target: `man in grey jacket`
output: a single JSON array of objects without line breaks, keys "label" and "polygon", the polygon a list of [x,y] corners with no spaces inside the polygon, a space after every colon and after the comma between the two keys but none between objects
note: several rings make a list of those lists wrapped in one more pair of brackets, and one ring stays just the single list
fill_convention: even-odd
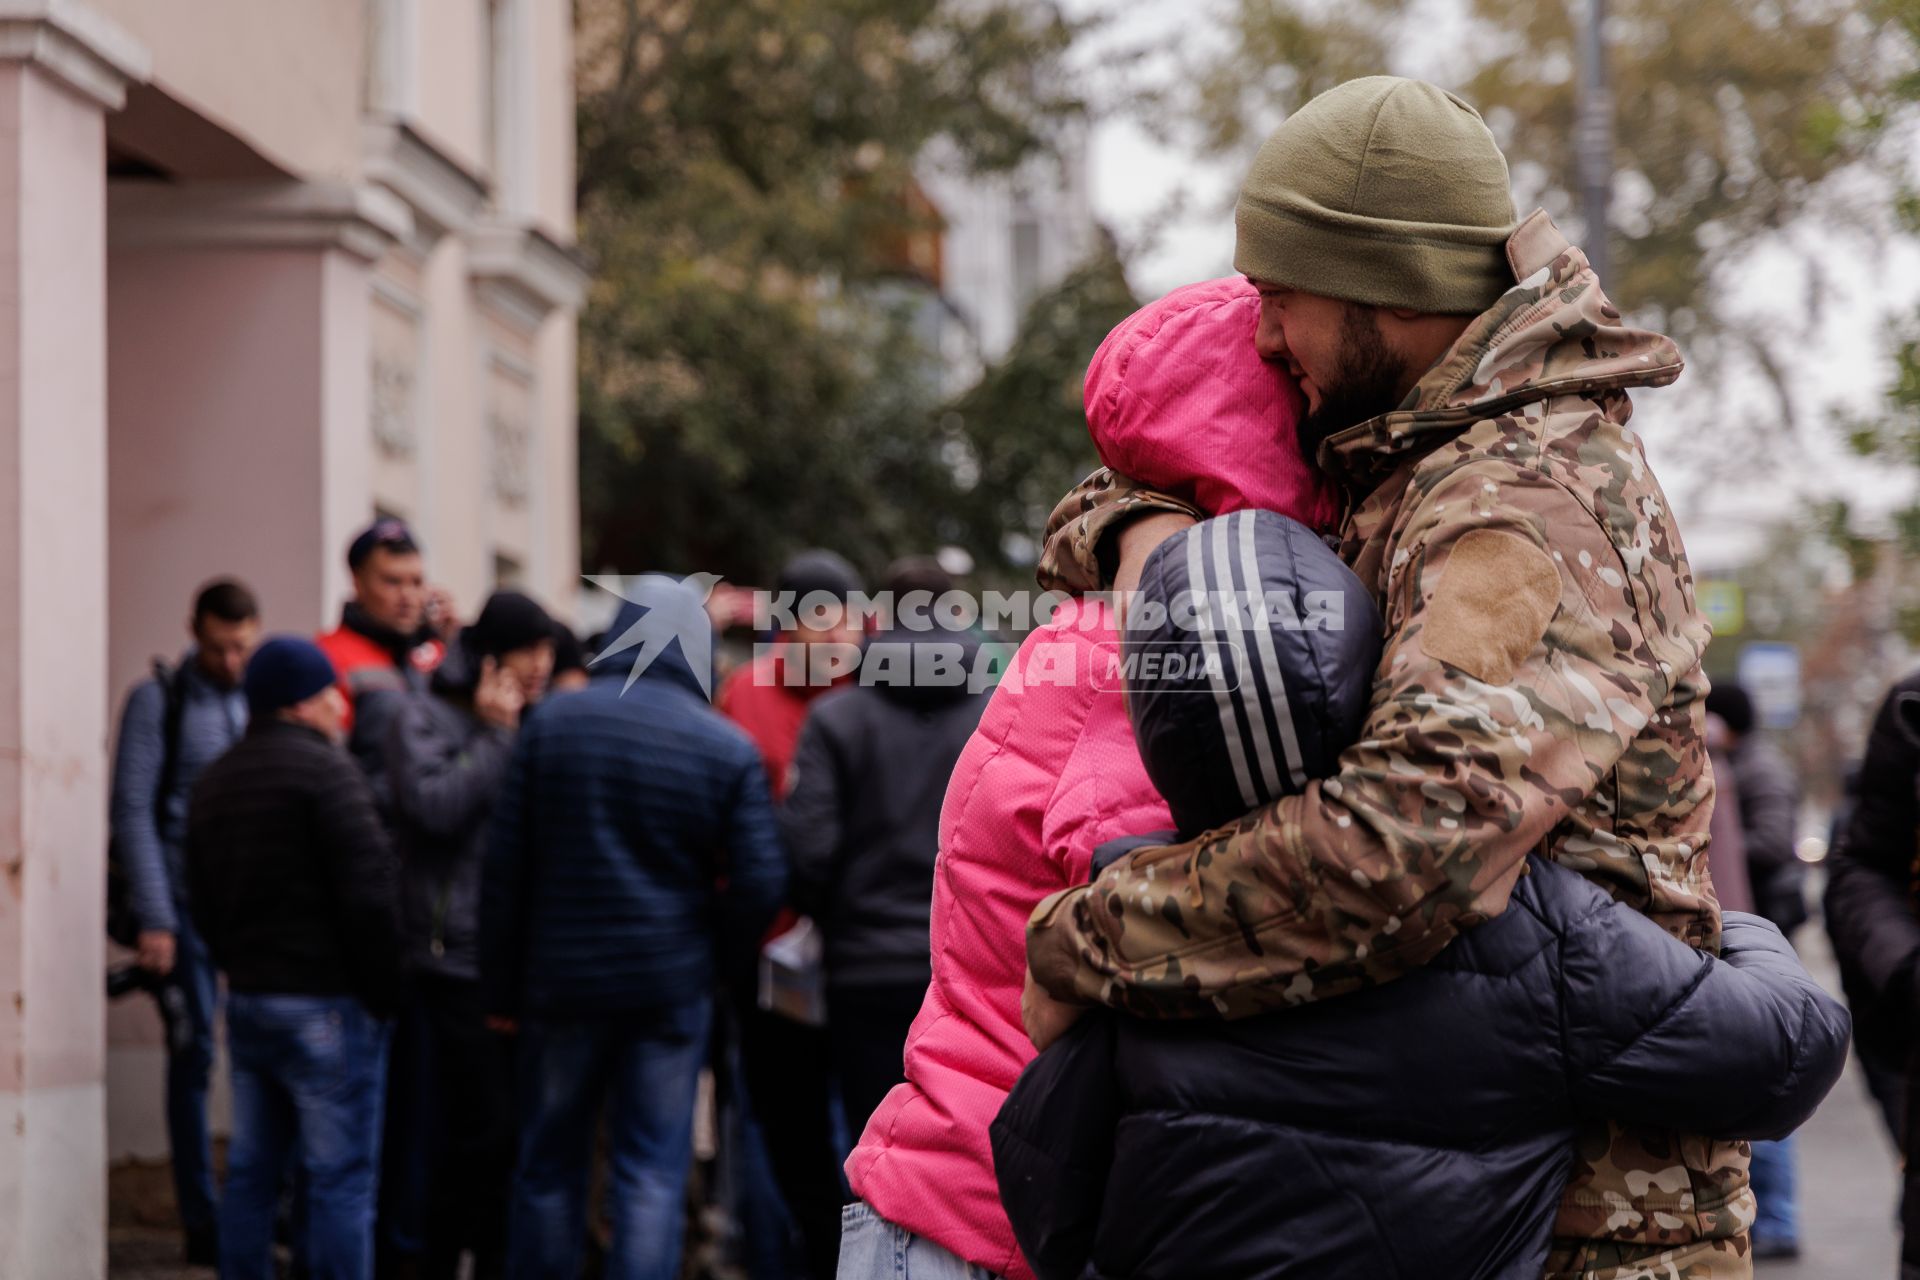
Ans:
[{"label": "man in grey jacket", "polygon": [[509,1048],[488,1031],[479,983],[478,933],[483,833],[506,770],[522,711],[543,696],[553,665],[553,622],[541,607],[523,594],[502,591],[489,598],[475,622],[461,631],[424,694],[404,695],[387,730],[384,759],[392,822],[401,854],[405,960],[412,988],[398,1031],[390,1080],[381,1239],[386,1271],[452,1280],[463,1252],[472,1252],[477,1280],[501,1275],[513,1139]]},{"label": "man in grey jacket", "polygon": [[184,844],[189,794],[202,769],[238,742],[248,723],[247,702],[239,683],[260,635],[259,609],[251,591],[237,582],[221,578],[201,588],[195,599],[189,626],[194,643],[171,670],[158,663],[154,674],[131,689],[122,713],[114,763],[110,809],[113,858],[127,885],[140,966],[178,990],[179,998],[162,1003],[185,1018],[185,1028],[169,1028],[166,1097],[172,1171],[189,1263],[212,1265],[216,1257],[214,1196],[207,1124],[207,1092],[212,1063],[217,989],[213,964],[187,910]]}]

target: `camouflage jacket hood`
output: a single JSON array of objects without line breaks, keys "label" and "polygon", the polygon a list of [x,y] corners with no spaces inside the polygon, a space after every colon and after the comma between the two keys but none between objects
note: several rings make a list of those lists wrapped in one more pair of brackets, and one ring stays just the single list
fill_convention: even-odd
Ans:
[{"label": "camouflage jacket hood", "polygon": [[[1627,389],[1671,383],[1683,366],[1670,340],[1624,324],[1579,251],[1539,212],[1521,224],[1507,247],[1516,282],[1423,378],[1402,407],[1326,440],[1319,462],[1348,489],[1339,554],[1377,596],[1387,635],[1365,728],[1332,775],[1231,825],[1180,845],[1140,851],[1103,872],[1091,887],[1054,895],[1033,914],[1028,944],[1033,976],[1057,996],[1100,1001],[1148,1017],[1240,1016],[1334,997],[1421,966],[1460,932],[1501,911],[1530,852],[1574,869],[1693,945],[1716,947],[1720,923],[1703,856],[1714,787],[1704,748],[1701,659],[1708,637],[1677,526],[1628,422]],[[1696,1135],[1631,1133],[1601,1125],[1585,1134],[1557,1227],[1554,1275],[1600,1275],[1602,1259],[1678,1258],[1680,1276],[1737,1274],[1753,1209],[1742,1148]],[[1111,473],[1096,473],[1056,508],[1041,566],[1043,584],[1088,590],[1102,585],[1101,539],[1143,509],[1195,510]]]},{"label": "camouflage jacket hood", "polygon": [[1544,211],[1537,211],[1522,223],[1508,243],[1507,255],[1519,282],[1472,322],[1444,357],[1423,377],[1400,408],[1334,435],[1322,444],[1317,457],[1322,470],[1362,492],[1407,455],[1432,449],[1474,423],[1564,394],[1593,398],[1608,392],[1669,385],[1685,367],[1676,345],[1664,335],[1628,326],[1602,289],[1583,252],[1569,244]]}]

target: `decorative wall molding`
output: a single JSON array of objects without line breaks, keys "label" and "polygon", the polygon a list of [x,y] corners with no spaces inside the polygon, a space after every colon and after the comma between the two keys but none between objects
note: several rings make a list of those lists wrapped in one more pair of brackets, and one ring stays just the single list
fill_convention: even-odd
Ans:
[{"label": "decorative wall molding", "polygon": [[483,180],[402,119],[387,118],[368,120],[361,126],[366,177],[397,195],[412,210],[418,231],[432,240],[446,233],[467,231],[488,202],[488,188]]},{"label": "decorative wall molding", "polygon": [[478,225],[466,234],[470,275],[482,286],[482,295],[498,302],[507,319],[518,321],[530,331],[553,310],[577,312],[584,303],[591,276],[584,258],[577,249],[561,245],[537,227],[493,222]]},{"label": "decorative wall molding", "polygon": [[77,0],[0,0],[0,62],[24,62],[41,68],[74,91],[94,101],[109,112],[123,108],[128,86],[147,82],[151,76],[151,55],[136,39],[106,17]]},{"label": "decorative wall molding", "polygon": [[407,238],[413,226],[409,208],[396,196],[382,188],[293,181],[247,182],[210,182],[180,185],[143,181],[122,181],[109,184],[109,238],[114,248],[203,247],[336,248],[369,262],[377,261],[392,244]]}]

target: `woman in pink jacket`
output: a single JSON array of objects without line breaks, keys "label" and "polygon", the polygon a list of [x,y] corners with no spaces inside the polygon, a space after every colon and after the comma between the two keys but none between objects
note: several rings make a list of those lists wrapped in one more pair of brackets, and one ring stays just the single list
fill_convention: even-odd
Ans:
[{"label": "woman in pink jacket", "polygon": [[[1105,840],[1173,825],[1138,757],[1112,664],[1118,648],[1110,607],[1100,600],[1070,601],[1022,644],[958,762],[944,801],[931,921],[932,983],[905,1045],[905,1078],[875,1111],[845,1168],[859,1202],[845,1210],[839,1280],[1032,1280],[1000,1204],[988,1138],[988,1127],[1032,1052],[1020,1016],[1027,916],[1046,895],[1087,879],[1093,849]],[[1103,463],[1156,489],[1188,498],[1209,515],[1265,507],[1325,530],[1337,517],[1336,501],[1297,449],[1298,394],[1287,375],[1255,354],[1258,295],[1243,279],[1231,278],[1184,288],[1138,311],[1109,335],[1090,364],[1084,392],[1089,428]]]}]

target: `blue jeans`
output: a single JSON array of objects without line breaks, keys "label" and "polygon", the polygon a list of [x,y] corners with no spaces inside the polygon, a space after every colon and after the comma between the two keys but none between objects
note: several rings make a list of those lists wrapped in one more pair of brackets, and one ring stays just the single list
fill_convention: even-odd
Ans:
[{"label": "blue jeans", "polygon": [[862,1201],[846,1205],[842,1215],[842,1233],[837,1280],[1001,1280],[983,1266],[966,1262],[944,1248],[881,1217]]},{"label": "blue jeans", "polygon": [[368,1280],[372,1273],[372,1228],[378,1167],[388,1029],[351,996],[229,994],[227,1022],[232,1069],[234,1128],[221,1210],[219,1240],[221,1280],[272,1280],[275,1211],[290,1155],[303,1183],[304,1254],[310,1280]]},{"label": "blue jeans", "polygon": [[704,1064],[712,1015],[712,1001],[705,997],[679,1005],[598,1019],[531,1021],[523,1023],[517,1075],[519,1151],[508,1221],[508,1275],[514,1280],[575,1280],[579,1273],[595,1122],[609,1094],[610,1208],[613,1237],[604,1272],[606,1280],[673,1280],[679,1270],[698,1072]]},{"label": "blue jeans", "polygon": [[1751,1235],[1756,1240],[1798,1242],[1795,1137],[1790,1135],[1779,1141],[1757,1141],[1752,1143],[1751,1184],[1757,1203],[1756,1219]]},{"label": "blue jeans", "polygon": [[208,1091],[214,1056],[213,1029],[218,1007],[218,988],[215,968],[183,902],[177,902],[175,967],[169,979],[181,993],[187,1028],[168,1031],[169,1050],[166,1071],[166,1110],[171,1164],[177,1203],[182,1225],[190,1234],[213,1230],[216,1212],[207,1115]]}]

